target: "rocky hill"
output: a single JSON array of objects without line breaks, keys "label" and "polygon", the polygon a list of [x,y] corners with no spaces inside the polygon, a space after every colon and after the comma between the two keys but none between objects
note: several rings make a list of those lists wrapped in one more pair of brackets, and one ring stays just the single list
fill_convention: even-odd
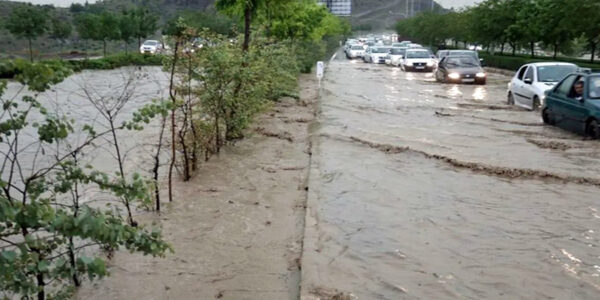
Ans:
[{"label": "rocky hill", "polygon": [[392,28],[399,19],[409,17],[422,11],[431,11],[433,2],[433,10],[437,11],[444,10],[437,2],[430,0],[353,0],[353,14],[351,18],[351,23],[358,28],[367,28],[371,27],[373,30],[380,29]]}]

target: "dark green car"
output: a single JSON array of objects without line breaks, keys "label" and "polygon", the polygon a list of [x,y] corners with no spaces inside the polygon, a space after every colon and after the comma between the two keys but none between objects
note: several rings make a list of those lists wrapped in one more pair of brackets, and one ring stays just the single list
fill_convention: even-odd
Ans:
[{"label": "dark green car", "polygon": [[557,126],[567,130],[586,135],[596,139],[600,138],[600,73],[579,72],[568,75],[552,89],[546,92],[546,98],[545,103],[542,109],[542,117],[545,123]]}]

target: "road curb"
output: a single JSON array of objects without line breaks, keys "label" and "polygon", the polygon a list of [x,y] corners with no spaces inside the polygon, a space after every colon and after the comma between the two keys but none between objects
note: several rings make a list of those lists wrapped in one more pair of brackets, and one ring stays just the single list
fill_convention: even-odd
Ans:
[{"label": "road curb", "polygon": [[[307,194],[304,225],[304,233],[302,247],[300,289],[300,300],[320,300],[320,297],[311,293],[318,287],[313,284],[318,281],[318,270],[316,264],[306,263],[316,261],[318,229],[319,224],[318,219],[318,190],[313,182],[319,178],[320,170],[319,163],[317,158],[320,150],[318,135],[320,108],[322,101],[322,94],[323,85],[319,85],[317,99],[315,102],[315,117],[312,123],[309,127],[310,133],[309,141],[311,154],[307,182]],[[325,65],[325,72],[337,56],[338,52],[337,50]]]}]

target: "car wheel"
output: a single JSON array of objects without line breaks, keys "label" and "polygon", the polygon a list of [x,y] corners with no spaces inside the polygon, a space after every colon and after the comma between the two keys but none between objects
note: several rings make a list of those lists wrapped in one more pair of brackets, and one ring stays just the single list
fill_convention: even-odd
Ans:
[{"label": "car wheel", "polygon": [[536,96],[534,96],[532,104],[532,110],[535,111],[539,110],[541,108],[541,104],[539,98]]},{"label": "car wheel", "polygon": [[510,93],[509,91],[507,99],[507,104],[509,105],[513,105],[515,104],[514,97],[511,91]]},{"label": "car wheel", "polygon": [[542,112],[542,117],[543,121],[545,124],[554,125],[555,123],[552,115],[550,110],[547,108],[545,108]]},{"label": "car wheel", "polygon": [[595,119],[594,119],[589,122],[588,123],[586,131],[587,135],[591,137],[593,139],[600,139],[600,129],[598,123]]}]

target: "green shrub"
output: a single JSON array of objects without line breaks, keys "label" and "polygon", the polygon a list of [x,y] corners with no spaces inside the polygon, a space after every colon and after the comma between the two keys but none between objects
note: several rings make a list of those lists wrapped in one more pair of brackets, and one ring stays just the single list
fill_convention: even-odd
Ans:
[{"label": "green shrub", "polygon": [[[136,53],[131,53],[127,54],[121,53],[97,59],[69,60],[54,59],[52,60],[44,60],[37,63],[49,65],[57,65],[67,67],[76,72],[86,69],[99,69],[104,70],[113,69],[126,66],[161,66],[163,61],[163,55],[147,55]],[[0,78],[11,79],[22,72],[21,71],[14,60],[6,60],[4,61],[0,61]]]},{"label": "green shrub", "polygon": [[579,67],[595,69],[600,69],[600,63],[596,63],[592,64],[585,60],[571,58],[559,57],[555,59],[551,57],[537,57],[533,58],[522,55],[508,56],[510,55],[492,55],[486,52],[480,52],[479,54],[480,58],[484,59],[487,66],[497,68],[509,70],[516,71],[523,65],[528,63],[539,62],[557,61],[566,62],[570,62],[578,65]]}]

